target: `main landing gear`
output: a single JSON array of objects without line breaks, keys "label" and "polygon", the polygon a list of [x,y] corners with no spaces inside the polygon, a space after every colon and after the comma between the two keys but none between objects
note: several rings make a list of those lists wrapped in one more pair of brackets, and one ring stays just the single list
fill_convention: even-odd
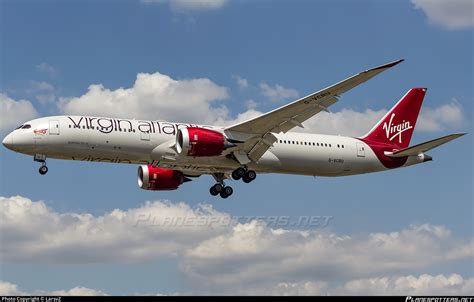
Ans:
[{"label": "main landing gear", "polygon": [[46,164],[46,155],[40,154],[35,154],[34,157],[34,161],[39,162],[41,163],[41,167],[39,168],[39,172],[41,175],[45,175],[48,171],[48,168]]},{"label": "main landing gear", "polygon": [[242,179],[245,183],[249,183],[256,179],[256,172],[252,170],[247,170],[247,169],[243,167],[240,167],[238,168],[232,172],[232,177],[234,180],[238,180]]},{"label": "main landing gear", "polygon": [[[215,173],[212,174],[215,179],[217,183],[210,188],[210,194],[214,196],[220,195],[224,199],[232,195],[233,191],[232,186],[226,186],[224,182],[225,177],[224,173]],[[231,175],[234,180],[238,180],[242,179],[245,183],[249,183],[256,179],[256,172],[252,170],[249,170],[245,167],[240,167],[233,171]]]},{"label": "main landing gear", "polygon": [[224,182],[224,173],[214,173],[213,176],[217,182],[217,183],[210,188],[210,194],[214,196],[220,195],[222,199],[223,198],[227,198],[232,195],[233,191],[232,187],[230,186],[226,186]]}]

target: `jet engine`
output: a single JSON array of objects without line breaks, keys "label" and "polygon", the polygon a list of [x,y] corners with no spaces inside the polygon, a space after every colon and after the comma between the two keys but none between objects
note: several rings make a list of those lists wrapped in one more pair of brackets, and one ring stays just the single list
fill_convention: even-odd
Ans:
[{"label": "jet engine", "polygon": [[138,184],[140,188],[147,190],[175,190],[184,182],[190,181],[190,179],[184,176],[182,172],[180,171],[170,169],[154,167],[150,165],[141,165],[138,169]]},{"label": "jet engine", "polygon": [[196,127],[190,127],[186,128],[182,128],[178,130],[176,138],[176,147],[178,154],[196,157],[213,156],[219,155],[227,148],[228,148],[236,145],[230,143],[222,133],[208,129]]}]

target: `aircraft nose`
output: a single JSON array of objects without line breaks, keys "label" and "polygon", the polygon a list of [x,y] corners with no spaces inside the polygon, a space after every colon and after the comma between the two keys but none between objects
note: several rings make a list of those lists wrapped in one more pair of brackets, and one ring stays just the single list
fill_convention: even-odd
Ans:
[{"label": "aircraft nose", "polygon": [[2,143],[6,148],[11,149],[12,149],[13,145],[13,136],[11,132],[10,134],[9,134],[3,139]]}]

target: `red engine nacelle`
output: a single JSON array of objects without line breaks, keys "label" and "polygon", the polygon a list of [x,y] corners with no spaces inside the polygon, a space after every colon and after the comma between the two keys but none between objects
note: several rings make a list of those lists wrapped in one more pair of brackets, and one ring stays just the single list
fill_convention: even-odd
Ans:
[{"label": "red engine nacelle", "polygon": [[189,181],[189,179],[185,177],[181,171],[163,168],[157,168],[150,165],[143,165],[138,167],[138,184],[140,188],[147,190],[174,190],[178,188],[183,182]]},{"label": "red engine nacelle", "polygon": [[189,127],[187,128],[182,128],[178,130],[176,140],[176,145],[178,153],[184,155],[197,157],[210,156],[216,156],[221,154],[227,147],[232,146],[226,139],[222,133],[213,130],[195,127]]}]

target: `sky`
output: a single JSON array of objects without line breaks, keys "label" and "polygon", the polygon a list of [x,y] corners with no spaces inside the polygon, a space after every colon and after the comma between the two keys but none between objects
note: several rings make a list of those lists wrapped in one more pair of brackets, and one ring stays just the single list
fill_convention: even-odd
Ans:
[{"label": "sky", "polygon": [[312,177],[274,174],[259,175],[253,183],[233,182],[234,194],[225,201],[208,194],[214,179],[205,175],[169,192],[143,191],[137,185],[136,166],[48,160],[49,174],[40,177],[37,164],[29,157],[0,147],[0,294],[128,295],[247,294],[329,295],[346,294],[474,294],[473,163],[472,117],[473,109],[473,3],[467,0],[356,1],[263,1],[201,0],[87,1],[0,1],[1,24],[0,83],[0,133],[2,137],[21,123],[39,116],[75,114],[227,125],[256,116],[369,68],[402,58],[406,61],[343,95],[338,103],[304,123],[305,128],[296,131],[362,136],[412,87],[429,88],[411,143],[417,143],[456,132],[469,132],[466,136],[429,152],[434,161],[388,172],[337,178]]}]

